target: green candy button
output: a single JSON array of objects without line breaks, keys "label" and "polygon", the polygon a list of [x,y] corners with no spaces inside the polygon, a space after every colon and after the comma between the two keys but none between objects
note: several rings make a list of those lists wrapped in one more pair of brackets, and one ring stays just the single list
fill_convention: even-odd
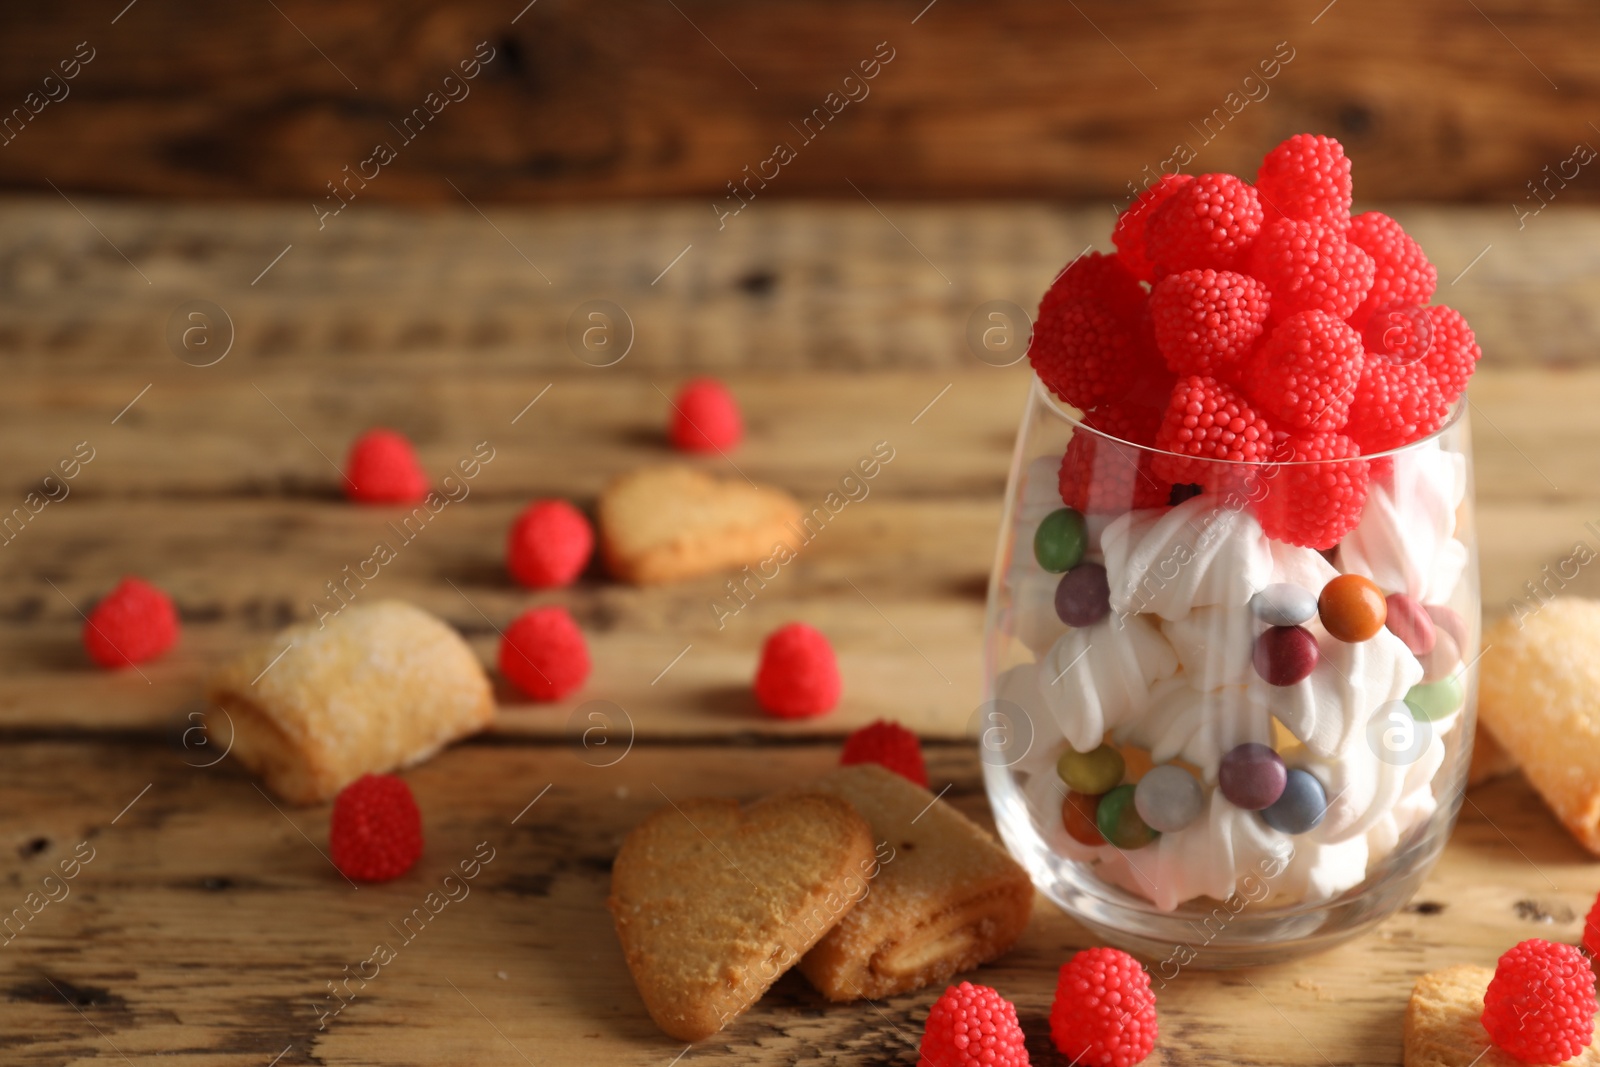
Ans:
[{"label": "green candy button", "polygon": [[1148,826],[1138,814],[1134,804],[1135,786],[1130,784],[1116,787],[1102,797],[1096,812],[1097,827],[1109,843],[1124,851],[1136,850],[1152,843],[1160,836],[1159,832]]},{"label": "green candy button", "polygon": [[1083,515],[1073,508],[1062,508],[1051,513],[1040,524],[1034,536],[1034,553],[1039,565],[1048,573],[1063,573],[1075,566],[1083,559],[1087,544],[1087,531]]},{"label": "green candy button", "polygon": [[1057,768],[1059,777],[1071,791],[1093,796],[1108,793],[1122,782],[1126,763],[1118,750],[1110,745],[1103,744],[1093,750],[1081,753],[1068,746],[1058,759]]},{"label": "green candy button", "polygon": [[1421,721],[1437,721],[1458,709],[1464,701],[1464,692],[1459,680],[1452,676],[1435,682],[1419,684],[1411,688],[1404,699],[1414,718]]}]

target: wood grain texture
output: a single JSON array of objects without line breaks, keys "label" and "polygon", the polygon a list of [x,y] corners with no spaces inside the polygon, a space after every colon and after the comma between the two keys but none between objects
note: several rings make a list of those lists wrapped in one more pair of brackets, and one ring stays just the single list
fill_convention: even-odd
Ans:
[{"label": "wood grain texture", "polygon": [[[886,207],[894,226],[868,207],[767,204],[706,244],[691,207],[523,210],[408,212],[371,205],[307,244],[286,208],[130,206],[83,199],[91,224],[66,205],[0,201],[0,342],[8,356],[0,403],[0,516],[86,441],[95,458],[0,551],[0,884],[2,917],[84,840],[97,857],[0,952],[0,1045],[7,1063],[113,1062],[391,1064],[668,1064],[684,1050],[655,1031],[632,990],[601,903],[617,842],[664,795],[754,795],[832,766],[842,733],[879,715],[906,720],[929,738],[932,776],[966,812],[985,818],[976,762],[962,737],[978,696],[983,598],[1026,372],[981,365],[961,339],[971,309],[989,298],[1029,304],[1060,263],[1106,232],[1099,215],[1034,206]],[[376,422],[405,429],[436,476],[487,439],[497,456],[362,595],[411,598],[461,628],[487,662],[502,623],[530,603],[567,603],[590,635],[597,673],[578,699],[544,708],[506,700],[494,732],[407,773],[427,815],[429,853],[402,881],[353,891],[324,860],[326,809],[277,810],[225,756],[226,731],[195,734],[199,679],[217,659],[299,617],[396,516],[343,503],[334,468],[354,434]],[[1403,999],[1417,973],[1455,961],[1484,964],[1529,935],[1575,940],[1600,874],[1515,777],[1474,790],[1442,864],[1412,906],[1357,943],[1299,964],[1223,976],[1187,970],[1163,992],[1161,1064],[1398,1064]],[[1600,216],[1575,207],[1508,237],[1485,211],[1420,209],[1406,216],[1437,259],[1460,270],[1493,245],[1447,294],[1471,314],[1489,352],[1472,392],[1485,601],[1493,614],[1584,540],[1600,550],[1600,468],[1589,414],[1600,405],[1600,370],[1580,366],[1594,351],[1591,248]],[[588,575],[573,589],[535,595],[512,588],[502,570],[501,539],[513,513],[535,495],[565,495],[588,507],[609,476],[669,458],[659,435],[673,385],[703,368],[725,376],[750,426],[737,468],[814,504],[879,439],[896,457],[769,588],[719,630],[710,605],[718,579],[641,592]],[[857,1007],[827,1008],[793,976],[735,1026],[680,1062],[909,1064],[933,990]],[[143,572],[174,592],[185,621],[183,644],[139,675],[94,672],[81,656],[77,612],[127,572]],[[840,646],[846,704],[819,722],[773,723],[751,707],[747,688],[762,635],[797,616],[822,625]],[[1055,968],[1088,934],[1043,902],[1021,949],[978,975],[1018,1002],[1035,1064],[1059,1063],[1045,1036]],[[448,906],[322,1031],[319,998],[482,840],[498,851],[465,900]],[[637,348],[612,368],[582,367],[562,337],[572,307],[594,296],[627,305],[639,325]],[[235,316],[237,346],[215,367],[185,366],[161,336],[174,305],[212,298]],[[595,709],[606,715],[606,749],[578,742]],[[1600,593],[1587,568],[1566,589]],[[547,286],[509,240],[549,272]]]},{"label": "wood grain texture", "polygon": [[[8,111],[47,87],[42,80],[86,41],[95,58],[0,149],[0,180],[6,187],[136,193],[156,197],[274,196],[310,204],[385,141],[400,155],[358,194],[373,199],[454,202],[460,193],[483,201],[691,195],[710,203],[787,142],[797,155],[759,195],[857,198],[850,181],[870,196],[1111,198],[1186,141],[1199,153],[1191,169],[1249,171],[1276,140],[1304,128],[1338,135],[1351,147],[1367,196],[1523,201],[1525,186],[1590,138],[1600,92],[1588,51],[1600,27],[1600,11],[1574,0],[1479,4],[1214,0],[1076,4],[789,0],[752,6],[718,0],[515,3],[500,0],[249,4],[199,8],[175,0],[144,0],[118,18],[123,0],[0,14],[0,102]],[[446,106],[409,145],[395,129],[482,41],[496,54],[460,102]],[[895,58],[862,87],[843,83],[882,43]],[[825,105],[839,112],[806,141],[802,120]],[[1270,81],[1245,82],[1275,55],[1292,57]],[[1582,178],[1561,195],[1592,196],[1593,179]],[[859,103],[827,104],[828,93],[854,93]]]},{"label": "wood grain texture", "polygon": [[[634,992],[602,902],[620,837],[664,799],[709,794],[744,798],[823,772],[836,758],[833,745],[757,749],[641,746],[612,768],[591,768],[560,748],[466,744],[407,774],[427,821],[427,852],[416,869],[395,882],[353,890],[326,861],[326,809],[277,812],[238,770],[185,766],[180,754],[143,742],[115,747],[39,740],[0,748],[0,810],[6,811],[0,878],[9,910],[85,840],[95,856],[3,949],[0,1030],[8,1064],[167,1061],[207,1065],[320,1064],[608,1064],[662,1067],[685,1050],[655,1029]],[[1288,1065],[1398,1064],[1404,1000],[1417,974],[1456,961],[1490,966],[1504,947],[1529,936],[1575,941],[1600,876],[1517,778],[1473,791],[1451,847],[1412,905],[1364,939],[1306,961],[1244,972],[1206,973],[1191,965],[1161,990],[1159,1067],[1225,1062]],[[911,1065],[933,989],[859,1005],[828,1006],[793,974],[725,1032],[694,1047],[685,1062]],[[973,976],[1016,1001],[1035,1065],[1064,1063],[1049,1046],[1047,1017],[1057,969],[1072,950],[1093,943],[1086,932],[1043,900],[1019,949]],[[988,824],[975,758],[963,748],[932,749],[931,778],[959,808]],[[495,857],[407,941],[393,928],[485,841]],[[354,972],[382,941],[397,954],[319,1030],[320,1011],[333,1009],[326,985]]]},{"label": "wood grain texture", "polygon": [[[50,504],[0,549],[0,722],[16,729],[185,727],[209,665],[288,623],[340,605],[329,591],[383,539],[399,556],[366,585],[346,587],[347,598],[403,597],[455,624],[492,665],[502,626],[531,604],[567,604],[589,635],[597,669],[590,685],[557,706],[528,705],[502,687],[498,732],[556,737],[584,729],[571,716],[592,699],[616,703],[641,737],[837,735],[880,716],[904,719],[929,736],[962,737],[981,699],[979,635],[1012,440],[1026,379],[1020,367],[935,375],[896,373],[729,377],[750,424],[750,438],[732,460],[699,461],[713,472],[782,486],[812,509],[881,440],[895,451],[862,500],[847,505],[775,580],[739,605],[720,574],[647,591],[616,584],[595,569],[574,588],[535,595],[512,584],[503,569],[504,536],[514,514],[535,496],[565,496],[588,508],[607,480],[641,465],[674,460],[659,438],[668,405],[648,377],[422,373],[384,380],[272,370],[243,381],[220,376],[161,381],[113,426],[110,420],[138,384],[56,375],[20,380],[0,406],[0,449],[15,461],[0,485],[12,507],[81,439],[97,450],[61,502]],[[1590,412],[1600,405],[1600,372],[1486,371],[1473,384],[1477,489],[1486,612],[1504,612],[1582,539],[1600,552],[1600,536],[1584,525],[1600,517],[1600,458],[1587,446]],[[339,498],[334,467],[361,426],[396,424],[416,437],[426,466],[438,476],[487,439],[497,455],[453,502],[406,544],[395,530],[405,510],[354,508]],[[183,645],[139,674],[94,671],[77,647],[83,609],[125,573],[141,573],[173,592],[186,623]],[[824,628],[839,647],[848,697],[837,716],[779,723],[758,714],[747,693],[761,639],[775,627],[797,617]],[[1600,594],[1600,580],[1586,567],[1564,582],[1567,592]],[[551,390],[513,426],[509,420],[548,384]]]},{"label": "wood grain texture", "polygon": [[[616,370],[635,371],[984,368],[967,343],[968,328],[982,304],[1005,300],[1030,313],[1060,267],[1090,247],[1109,248],[1110,211],[1029,203],[956,205],[879,204],[758,203],[720,232],[711,213],[691,204],[523,208],[408,210],[358,202],[320,233],[310,212],[283,206],[178,207],[73,197],[82,214],[61,200],[0,199],[0,231],[8,234],[0,274],[0,345],[13,367],[129,374],[128,381],[194,381],[235,374],[244,383],[265,368],[314,367],[316,375],[348,372],[372,383],[395,371],[449,366],[459,375],[513,367],[590,372],[567,333],[588,301],[608,300],[626,312],[634,343]],[[1438,301],[1461,309],[1473,325],[1490,364],[1586,365],[1600,350],[1600,210],[1563,200],[1519,230],[1512,213],[1498,209],[1385,204],[1427,250],[1441,275]],[[176,362],[165,335],[178,308],[195,299],[219,304],[230,318],[235,342],[228,358],[205,373]],[[629,332],[619,317],[617,343]]]}]

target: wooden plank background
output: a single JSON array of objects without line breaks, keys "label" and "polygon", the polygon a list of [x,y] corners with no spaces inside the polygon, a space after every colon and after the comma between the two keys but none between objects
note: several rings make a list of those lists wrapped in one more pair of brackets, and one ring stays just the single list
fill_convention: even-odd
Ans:
[{"label": "wooden plank background", "polygon": [[[0,231],[8,235],[0,268],[0,347],[10,366],[62,373],[157,370],[177,384],[233,376],[244,385],[260,367],[381,375],[383,368],[435,367],[445,355],[476,370],[531,367],[589,374],[566,338],[569,322],[587,301],[610,300],[628,313],[636,343],[615,370],[630,373],[967,368],[983,369],[964,339],[979,306],[1000,299],[1031,312],[1060,266],[1089,247],[1109,248],[1109,212],[1035,204],[901,205],[757,203],[724,230],[693,204],[567,205],[479,214],[466,207],[408,210],[360,202],[320,232],[312,213],[295,205],[182,206],[75,197],[73,206],[52,195],[0,201]],[[1560,202],[1523,228],[1503,209],[1384,204],[1426,248],[1441,277],[1438,299],[1468,316],[1492,366],[1590,364],[1600,349],[1600,211]],[[216,302],[231,319],[235,344],[230,358],[205,372],[176,363],[165,338],[169,318],[192,299]]]},{"label": "wooden plank background", "polygon": [[[0,113],[29,108],[0,150],[0,188],[173,197],[288,197],[305,213],[383,140],[393,142],[399,157],[358,193],[360,199],[446,202],[692,196],[709,219],[728,188],[787,142],[796,154],[758,198],[1007,197],[1113,200],[1185,142],[1197,153],[1190,169],[1252,172],[1262,152],[1287,134],[1309,129],[1342,137],[1356,161],[1360,192],[1371,198],[1481,200],[1513,219],[1512,205],[1536,206],[1527,186],[1558,170],[1579,142],[1600,143],[1600,78],[1592,61],[1600,10],[1581,0],[1174,0],[1051,2],[1044,0],[773,0],[755,5],[718,0],[474,0],[340,1],[194,5],[175,0],[94,0],[87,4],[10,6],[0,12]],[[484,42],[495,55],[476,80],[409,144],[392,130]],[[1593,199],[1592,171],[1571,165],[1544,197]],[[865,86],[844,83],[882,44],[892,60]],[[796,127],[822,106],[838,114],[807,141]],[[65,84],[58,77],[82,46],[91,59]],[[1289,57],[1270,80],[1245,81],[1275,58]]]},{"label": "wooden plank background", "polygon": [[[666,797],[709,793],[745,797],[822,772],[837,758],[832,744],[745,751],[725,746],[639,747],[615,767],[597,768],[558,748],[468,743],[407,774],[427,818],[428,854],[402,881],[352,890],[317,851],[324,839],[322,811],[276,811],[236,769],[194,770],[172,752],[131,740],[117,746],[41,740],[0,747],[0,804],[9,814],[0,862],[10,908],[84,842],[95,851],[62,900],[48,904],[0,954],[0,1046],[9,1064],[168,1063],[214,1067],[320,1064],[613,1064],[625,1067],[704,1063],[912,1064],[932,989],[857,1005],[827,1006],[793,973],[725,1032],[686,1049],[654,1028],[637,1000],[602,905],[620,837]],[[1514,940],[1537,936],[1575,941],[1600,878],[1590,858],[1557,828],[1518,778],[1473,791],[1451,848],[1412,904],[1369,937],[1299,963],[1222,974],[1186,968],[1160,992],[1162,1043],[1147,1067],[1229,1064],[1398,1065],[1405,991],[1420,972],[1459,961],[1489,965]],[[1057,968],[1073,950],[1094,943],[1089,933],[1042,901],[1019,949],[977,975],[1016,1001],[1035,1067],[1067,1067],[1049,1043],[1047,1019]],[[340,1012],[319,1029],[329,983],[369,956],[376,941],[400,942],[390,928],[484,841],[495,853],[463,898],[442,911]],[[932,778],[963,811],[988,819],[975,759],[964,747],[931,749]]]},{"label": "wooden plank background", "polygon": [[[592,686],[555,709],[508,702],[499,732],[562,738],[578,705],[593,698],[621,704],[639,737],[834,736],[881,715],[912,717],[929,736],[959,738],[980,699],[977,633],[1026,368],[984,365],[962,340],[971,310],[990,298],[1023,302],[1103,227],[1097,213],[1030,206],[902,207],[891,224],[864,206],[768,205],[730,244],[707,243],[657,277],[697,232],[693,212],[556,208],[500,211],[494,226],[467,208],[419,215],[372,204],[329,244],[299,244],[252,284],[294,232],[291,208],[145,210],[86,199],[90,223],[64,204],[0,204],[0,226],[17,235],[12,287],[0,311],[20,352],[0,399],[0,493],[15,504],[82,440],[96,451],[70,493],[1,549],[0,723],[13,730],[156,730],[188,726],[204,671],[232,649],[312,612],[342,568],[368,556],[390,513],[345,506],[333,467],[359,429],[378,422],[404,429],[436,472],[488,439],[498,455],[471,490],[362,595],[410,597],[458,625],[489,661],[501,626],[532,599],[505,580],[502,536],[513,514],[535,495],[563,495],[588,508],[609,478],[670,456],[659,436],[669,391],[697,367],[722,373],[739,394],[752,430],[737,469],[815,502],[880,439],[897,451],[865,501],[851,505],[772,589],[718,630],[719,576],[643,593],[591,576],[574,589],[536,598],[568,604],[591,633],[598,667]],[[1441,262],[1468,269],[1446,294],[1470,314],[1489,353],[1473,391],[1486,604],[1497,613],[1571,547],[1600,512],[1600,455],[1590,446],[1600,371],[1582,367],[1594,349],[1592,249],[1600,246],[1600,213],[1566,204],[1556,226],[1507,236],[1482,209],[1397,209]],[[127,572],[146,572],[174,592],[189,626],[182,648],[138,677],[86,671],[76,650],[77,612]],[[778,724],[755,714],[744,688],[763,634],[794,616],[827,626],[843,648],[852,698],[837,717]],[[634,350],[612,368],[584,366],[564,339],[572,308],[601,295],[627,307],[638,329]],[[227,309],[235,347],[210,368],[180,362],[164,337],[173,308],[200,296]],[[543,284],[512,246],[542,249],[551,283]],[[1570,588],[1600,591],[1587,571]]]},{"label": "wooden plank background", "polygon": [[[719,235],[693,206],[398,209],[359,203],[320,234],[297,206],[137,206],[78,195],[0,201],[0,345],[8,352],[0,398],[0,505],[14,506],[83,441],[95,457],[0,553],[0,884],[13,908],[83,842],[96,858],[0,952],[0,1056],[8,1063],[358,1064],[815,1063],[911,1065],[932,989],[863,1006],[825,1007],[793,976],[730,1030],[687,1051],[654,1030],[632,990],[601,903],[617,842],[664,795],[752,796],[830,767],[844,731],[884,714],[926,735],[934,784],[974,817],[987,818],[975,755],[963,733],[978,696],[983,597],[1026,368],[986,366],[962,341],[972,310],[992,299],[1029,305],[1060,264],[1106,233],[1103,211],[1014,205],[759,204]],[[354,892],[325,861],[326,808],[276,810],[218,748],[184,738],[205,671],[233,650],[301,617],[343,565],[364,557],[388,514],[342,503],[333,466],[358,430],[380,421],[406,430],[436,474],[487,439],[497,458],[367,592],[415,600],[449,620],[490,661],[498,625],[532,603],[567,603],[590,635],[597,672],[579,697],[550,707],[524,704],[508,691],[494,730],[407,773],[427,816],[428,851],[415,873]],[[1405,993],[1419,972],[1454,961],[1487,963],[1529,935],[1575,941],[1600,873],[1515,776],[1472,791],[1446,857],[1413,904],[1362,941],[1302,962],[1230,975],[1188,970],[1162,994],[1163,1047],[1150,1064],[1395,1065]],[[1600,458],[1589,413],[1600,406],[1592,275],[1600,212],[1561,203],[1520,233],[1494,209],[1396,208],[1441,264],[1447,296],[1472,316],[1488,352],[1472,393],[1485,595],[1493,613],[1581,539],[1600,546]],[[879,439],[897,450],[865,501],[851,504],[763,595],[718,631],[710,607],[718,578],[641,592],[590,574],[571,589],[533,595],[508,584],[500,544],[511,515],[533,495],[565,495],[588,507],[608,476],[663,459],[664,392],[699,369],[725,376],[744,406],[751,438],[732,458],[742,471],[813,501]],[[751,707],[747,686],[763,633],[795,616],[823,624],[841,649],[847,700],[819,721],[776,724]],[[186,626],[179,649],[138,673],[103,674],[82,658],[77,612],[128,571],[145,573],[173,592]],[[1036,1065],[1057,1065],[1046,1022],[1056,966],[1091,935],[1044,902],[1021,948],[978,976],[1018,1002]],[[482,841],[497,851],[467,900],[452,905],[325,1029],[318,1028],[324,992]],[[635,347],[614,367],[585,366],[565,340],[572,311],[595,298],[616,302],[635,322]],[[165,337],[175,309],[203,298],[228,312],[234,346],[213,366],[181,361]],[[618,705],[620,761],[606,768],[568,723],[590,699]],[[1600,594],[1588,568],[1567,588]]]}]

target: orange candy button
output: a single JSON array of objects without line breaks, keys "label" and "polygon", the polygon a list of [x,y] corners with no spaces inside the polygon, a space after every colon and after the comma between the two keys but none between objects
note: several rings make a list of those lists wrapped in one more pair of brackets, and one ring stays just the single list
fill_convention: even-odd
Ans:
[{"label": "orange candy button", "polygon": [[1106,840],[1097,827],[1097,813],[1100,797],[1069,791],[1063,803],[1062,812],[1064,827],[1069,836],[1080,843],[1092,846],[1105,845]]},{"label": "orange candy button", "polygon": [[1373,637],[1385,626],[1387,606],[1384,594],[1376,584],[1364,576],[1353,574],[1345,574],[1330,580],[1324,587],[1319,597],[1318,608],[1322,624],[1329,634],[1339,640],[1349,643],[1364,641]]}]

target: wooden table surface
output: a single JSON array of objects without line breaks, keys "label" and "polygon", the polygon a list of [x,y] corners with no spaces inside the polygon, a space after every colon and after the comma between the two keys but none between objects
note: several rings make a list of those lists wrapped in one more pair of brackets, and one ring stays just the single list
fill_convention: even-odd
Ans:
[{"label": "wooden table surface", "polygon": [[[693,206],[401,214],[374,208],[323,240],[288,208],[1,202],[0,344],[10,355],[0,396],[1,514],[84,441],[94,454],[69,487],[0,548],[0,914],[18,906],[64,858],[91,854],[70,887],[0,947],[0,1045],[5,1063],[470,1064],[910,1063],[934,989],[856,1006],[826,1007],[792,975],[727,1031],[687,1050],[655,1030],[633,991],[601,902],[620,837],[666,796],[752,796],[830,767],[844,732],[882,715],[910,723],[926,738],[935,788],[979,819],[988,815],[965,726],[979,699],[982,605],[1025,370],[981,364],[961,341],[971,309],[990,299],[1028,304],[1058,266],[1106,230],[1102,213],[1033,206],[772,206],[718,237]],[[455,625],[491,661],[496,627],[536,602],[569,605],[590,638],[596,668],[587,688],[558,707],[521,704],[508,692],[493,730],[407,773],[426,816],[428,853],[404,879],[354,890],[324,859],[327,810],[278,808],[229,760],[185,733],[210,664],[313,608],[327,582],[369,553],[387,515],[341,502],[334,465],[355,433],[378,422],[405,429],[435,472],[487,439],[496,451],[466,500],[452,505],[361,594],[412,599]],[[1362,940],[1301,963],[1221,975],[1187,970],[1162,993],[1159,1064],[1398,1064],[1404,997],[1418,973],[1456,961],[1483,963],[1530,935],[1575,941],[1600,873],[1516,776],[1473,789],[1446,855],[1413,905]],[[1591,414],[1600,404],[1591,264],[1600,215],[1572,210],[1565,225],[1508,237],[1499,212],[1417,209],[1401,214],[1456,283],[1442,294],[1472,316],[1489,355],[1472,391],[1485,604],[1495,614],[1581,540],[1600,545],[1600,454]],[[608,477],[662,459],[663,393],[699,369],[724,375],[743,403],[750,434],[732,462],[814,504],[879,440],[896,450],[866,499],[849,505],[783,575],[719,630],[720,578],[641,592],[590,575],[572,589],[533,595],[507,582],[501,544],[509,518],[534,495],[563,495],[589,506]],[[761,637],[790,618],[821,625],[838,645],[847,696],[835,715],[794,725],[760,717],[747,691]],[[78,648],[79,611],[132,571],[170,590],[185,621],[181,646],[140,673],[94,671]],[[977,976],[1017,1002],[1036,1064],[1057,1064],[1046,1025],[1055,968],[1089,935],[1043,900],[1021,947]],[[494,854],[465,899],[446,907],[340,1015],[319,1026],[329,984],[482,844]],[[563,340],[572,309],[593,298],[625,306],[638,335],[626,359],[608,369],[583,365]],[[233,349],[213,367],[185,365],[162,337],[174,308],[196,298],[220,304],[234,321]],[[623,709],[613,766],[577,744],[571,718],[591,699]],[[1567,589],[1600,592],[1586,570]]]}]

